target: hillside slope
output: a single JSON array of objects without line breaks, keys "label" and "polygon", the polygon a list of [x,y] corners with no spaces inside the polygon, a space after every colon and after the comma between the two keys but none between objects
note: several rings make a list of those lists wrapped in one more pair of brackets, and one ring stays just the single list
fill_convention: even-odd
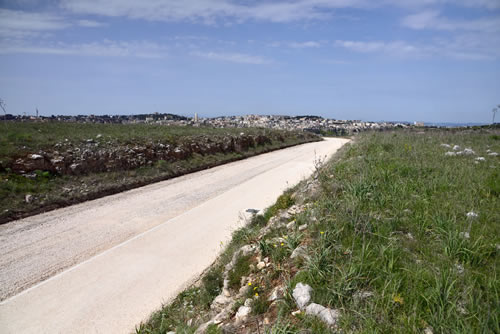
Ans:
[{"label": "hillside slope", "polygon": [[352,333],[499,333],[500,239],[500,186],[499,167],[500,135],[492,131],[452,131],[430,130],[421,132],[407,131],[362,134],[336,157],[317,171],[315,177],[281,196],[276,203],[262,215],[257,215],[249,226],[236,232],[222,257],[207,272],[198,284],[180,294],[174,302],[153,315],[147,323],[138,326],[137,333],[202,333]]}]

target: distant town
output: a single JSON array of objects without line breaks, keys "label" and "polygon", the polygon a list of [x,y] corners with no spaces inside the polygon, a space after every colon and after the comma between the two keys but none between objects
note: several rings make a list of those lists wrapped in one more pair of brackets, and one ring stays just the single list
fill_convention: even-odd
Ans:
[{"label": "distant town", "polygon": [[[224,128],[228,127],[237,128],[244,128],[253,127],[286,130],[299,130],[329,135],[347,135],[366,130],[385,130],[395,128],[404,128],[412,126],[410,123],[400,122],[365,122],[358,120],[340,120],[324,118],[319,116],[298,116],[262,115],[225,116],[210,118],[198,117],[197,113],[192,117],[186,117],[173,114],[163,113],[154,113],[152,114],[124,115],[87,115],[65,116],[60,115],[56,116],[26,116],[6,114],[1,119],[9,121],[18,121],[47,122],[51,121],[68,122],[93,123],[136,124],[140,123],[173,126],[192,126],[196,127],[203,126],[219,128]],[[423,123],[415,123],[412,125],[423,126]]]}]

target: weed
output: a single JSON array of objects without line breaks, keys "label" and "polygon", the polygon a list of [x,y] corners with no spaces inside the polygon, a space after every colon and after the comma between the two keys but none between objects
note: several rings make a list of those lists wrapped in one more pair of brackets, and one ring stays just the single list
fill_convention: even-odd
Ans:
[{"label": "weed", "polygon": [[246,255],[248,256],[243,256],[239,257],[233,269],[228,273],[229,286],[234,289],[239,289],[241,282],[241,278],[248,275],[250,271],[251,255]]}]

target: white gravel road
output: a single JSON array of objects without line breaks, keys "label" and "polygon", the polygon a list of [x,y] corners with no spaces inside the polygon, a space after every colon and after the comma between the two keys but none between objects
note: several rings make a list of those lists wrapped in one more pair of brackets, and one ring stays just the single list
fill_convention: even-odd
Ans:
[{"label": "white gravel road", "polygon": [[262,209],[272,204],[284,189],[298,182],[312,173],[315,158],[331,155],[347,141],[343,139],[328,139],[322,142],[306,144],[273,152],[88,202],[13,222],[0,226],[0,301],[0,333],[130,333],[137,324],[170,299],[200,274],[219,255],[221,242],[229,240],[231,232],[238,227],[238,217],[248,208]]}]

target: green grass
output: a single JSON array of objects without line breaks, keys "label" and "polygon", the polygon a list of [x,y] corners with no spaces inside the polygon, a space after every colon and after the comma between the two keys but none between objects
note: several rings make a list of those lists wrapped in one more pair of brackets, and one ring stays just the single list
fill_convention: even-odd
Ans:
[{"label": "green grass", "polygon": [[242,277],[248,275],[250,271],[251,255],[243,256],[239,257],[233,269],[229,271],[228,277],[229,283],[229,287],[234,288],[232,289],[238,290],[241,284],[240,282]]},{"label": "green grass", "polygon": [[[291,204],[293,190],[288,191],[261,217],[254,220],[252,225],[234,233],[232,243],[219,260],[227,264],[238,245],[253,243],[258,246],[263,256],[269,256],[272,264],[266,274],[252,278],[260,293],[253,313],[255,317],[272,319],[271,325],[259,330],[263,333],[301,333],[307,330],[313,333],[421,333],[427,328],[436,333],[500,333],[500,263],[500,199],[498,189],[499,158],[487,155],[486,150],[500,152],[499,133],[480,129],[473,131],[452,131],[430,130],[421,133],[407,131],[364,133],[342,149],[339,155],[321,168],[318,176],[320,193],[310,198],[311,207],[294,218],[299,223],[309,223],[308,229],[299,233],[282,229],[270,233],[259,240],[255,238],[259,229],[277,210]],[[291,316],[297,308],[291,294],[297,282],[307,283],[313,287],[312,301],[339,310],[341,315],[336,331],[327,327],[317,318],[303,315]],[[286,287],[285,299],[272,308],[262,302],[274,285],[280,284]],[[446,157],[442,143],[456,144],[474,149],[475,156]],[[294,261],[288,258],[292,249],[299,245],[307,246],[309,259]],[[277,236],[286,237],[284,244],[275,246],[271,239]],[[484,156],[487,161],[474,163],[477,156]],[[466,217],[470,211],[477,213],[477,217]],[[141,333],[160,333],[155,326],[153,331]],[[246,326],[251,329],[253,321]]]},{"label": "green grass", "polygon": [[[438,131],[429,131],[422,134],[403,132],[364,134],[345,150],[340,161],[328,164],[321,172],[322,189],[326,190],[315,203],[315,210],[320,221],[310,232],[314,240],[311,244],[313,256],[304,266],[300,280],[307,281],[314,289],[314,302],[342,310],[343,315],[340,326],[343,330],[364,333],[417,333],[428,327],[439,333],[498,333],[500,309],[498,247],[500,243],[500,202],[497,190],[499,159],[485,155],[487,149],[500,152],[500,145],[488,133],[474,132],[445,133]],[[444,157],[445,150],[440,143],[457,144],[463,148],[469,147],[488,160],[476,164],[473,156]],[[361,301],[355,296],[358,291],[370,291],[374,296]],[[469,211],[477,212],[478,218],[466,218]],[[469,232],[470,238],[464,238],[464,232]]]}]

